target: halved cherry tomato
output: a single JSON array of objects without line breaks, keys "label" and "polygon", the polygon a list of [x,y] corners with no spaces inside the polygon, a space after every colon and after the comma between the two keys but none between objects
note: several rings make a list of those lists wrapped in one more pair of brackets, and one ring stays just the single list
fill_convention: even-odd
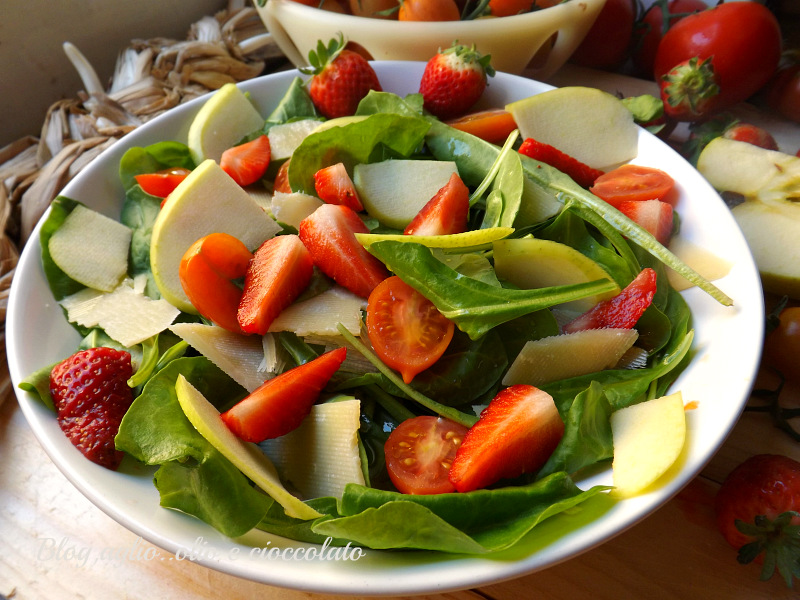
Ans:
[{"label": "halved cherry tomato", "polygon": [[190,173],[189,169],[177,167],[165,169],[154,173],[139,174],[134,177],[137,182],[146,193],[160,198],[166,198],[186,177]]},{"label": "halved cherry tomato", "polygon": [[292,190],[289,184],[288,174],[288,170],[291,159],[287,159],[279,168],[275,178],[273,190],[274,192],[291,193]]},{"label": "halved cherry tomato", "polygon": [[500,145],[504,143],[508,137],[517,127],[515,120],[509,112],[503,109],[490,109],[483,111],[475,112],[446,122],[449,126],[473,135],[493,144]]},{"label": "halved cherry tomato", "polygon": [[596,179],[590,191],[610,204],[615,206],[621,201],[637,201],[654,199],[663,200],[674,186],[674,181],[670,175],[658,169],[636,165],[626,164],[602,175]]},{"label": "halved cherry tomato", "polygon": [[368,298],[366,323],[368,336],[375,352],[385,364],[401,373],[404,381],[408,383],[419,373],[430,367],[443,355],[453,336],[454,324],[441,314],[431,302],[397,276],[392,276],[378,284]]},{"label": "halved cherry tomato", "polygon": [[220,159],[220,167],[241,186],[251,185],[263,177],[269,165],[271,157],[271,152],[268,135],[261,135],[252,141],[230,148],[224,151]]},{"label": "halved cherry tomato", "polygon": [[183,289],[190,301],[200,314],[227,330],[242,334],[237,318],[237,313],[243,290],[233,282],[244,277],[253,255],[241,241],[227,233],[212,233],[196,241],[183,256],[179,268],[179,275]]},{"label": "halved cherry tomato", "polygon": [[446,493],[455,491],[455,487],[449,480],[449,470],[456,453],[467,431],[466,427],[448,420],[432,416],[419,416],[402,422],[389,436],[384,447],[388,474],[396,488],[402,493],[421,495]]}]

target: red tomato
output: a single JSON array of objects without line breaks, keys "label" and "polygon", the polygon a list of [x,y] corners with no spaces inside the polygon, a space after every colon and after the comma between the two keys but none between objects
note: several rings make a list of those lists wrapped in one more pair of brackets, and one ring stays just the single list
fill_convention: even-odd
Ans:
[{"label": "red tomato", "polygon": [[661,6],[657,3],[652,5],[646,12],[641,21],[637,24],[635,33],[636,43],[633,55],[633,63],[641,75],[648,78],[652,77],[654,60],[658,46],[665,32],[683,18],[691,13],[707,9],[708,5],[702,0],[670,0],[667,5],[669,17],[668,21],[665,25]]},{"label": "red tomato", "polygon": [[187,168],[169,168],[153,173],[141,174],[134,177],[136,181],[146,193],[156,197],[165,198],[183,181],[190,172]]},{"label": "red tomato", "polygon": [[776,369],[787,379],[800,382],[800,307],[789,307],[782,310],[779,316],[780,324],[765,337],[764,360],[767,365]]},{"label": "red tomato", "polygon": [[432,416],[419,416],[402,422],[390,435],[384,447],[388,474],[396,488],[402,493],[421,495],[454,492],[455,488],[448,478],[449,470],[456,453],[467,431],[466,427],[448,420]]},{"label": "red tomato", "polygon": [[386,365],[400,372],[407,384],[419,373],[433,365],[444,353],[452,338],[454,331],[454,324],[441,314],[431,302],[397,276],[392,276],[379,283],[369,296],[368,301],[366,321],[368,337],[376,353]]},{"label": "red tomato", "polygon": [[614,206],[623,201],[640,201],[654,199],[663,200],[674,186],[674,180],[667,173],[654,168],[627,164],[606,173],[597,178],[590,190],[594,194]]},{"label": "red tomato", "polygon": [[780,69],[768,86],[767,102],[770,107],[784,117],[793,121],[800,123],[800,64],[795,64],[790,66]]},{"label": "red tomato", "polygon": [[291,159],[287,159],[279,168],[274,181],[274,192],[291,193],[292,191],[289,183],[288,174],[288,170]]},{"label": "red tomato", "polygon": [[398,20],[403,21],[456,21],[460,20],[460,12],[457,5],[454,0],[404,0],[399,9],[398,14]]},{"label": "red tomato", "polygon": [[[767,83],[774,73],[780,60],[782,42],[780,28],[775,16],[764,6],[756,2],[730,2],[684,18],[673,26],[664,36],[658,47],[654,64],[654,76],[658,82],[675,67],[695,57],[703,61],[710,58],[715,80],[720,87],[718,94],[704,103],[704,111],[697,117],[703,117],[722,110],[746,99]],[[687,82],[684,89],[696,86]]]},{"label": "red tomato", "polygon": [[253,184],[263,176],[270,163],[271,153],[268,135],[261,135],[252,141],[227,149],[222,155],[220,161],[220,167],[240,185],[245,186]]},{"label": "red tomato", "polygon": [[200,314],[220,326],[232,332],[243,333],[236,318],[243,290],[232,281],[244,277],[253,255],[241,241],[231,235],[223,233],[212,233],[196,241],[184,254],[179,267],[179,276],[184,291],[192,304]]},{"label": "red tomato", "polygon": [[500,17],[511,16],[530,11],[534,3],[534,0],[489,0],[488,5],[493,16]]},{"label": "red tomato", "polygon": [[571,56],[570,61],[581,66],[603,69],[613,69],[621,65],[627,56],[632,38],[636,14],[636,6],[634,0],[607,0],[590,30],[577,49]]},{"label": "red tomato", "polygon": [[747,123],[738,123],[725,130],[723,134],[724,138],[747,143],[766,149],[777,151],[779,148],[777,143],[773,136],[763,128]]},{"label": "red tomato", "polygon": [[473,135],[496,145],[502,145],[508,137],[517,127],[515,120],[509,112],[503,109],[491,109],[468,114],[456,119],[447,121],[447,124],[459,130]]}]

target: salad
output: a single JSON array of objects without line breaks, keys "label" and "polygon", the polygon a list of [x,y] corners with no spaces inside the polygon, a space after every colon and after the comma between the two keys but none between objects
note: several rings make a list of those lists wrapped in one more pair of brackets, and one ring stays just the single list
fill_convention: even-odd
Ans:
[{"label": "salad", "polygon": [[[371,253],[457,325],[442,358],[406,382],[375,357],[359,325],[352,330],[337,321],[334,334],[269,331],[259,341],[269,377],[326,354],[328,345],[346,347],[350,358],[326,385],[319,406],[358,401],[358,451],[362,483],[347,482],[341,495],[311,498],[303,502],[319,517],[293,518],[277,500],[261,492],[191,424],[175,390],[183,379],[223,412],[248,395],[247,388],[176,334],[172,325],[140,343],[127,347],[138,367],[131,381],[136,396],[120,427],[116,446],[141,462],[158,466],[154,479],[163,506],[192,514],[232,538],[257,528],[300,541],[354,543],[373,548],[413,548],[477,554],[509,548],[544,519],[574,507],[608,490],[600,485],[581,491],[569,475],[611,460],[613,448],[606,424],[612,411],[664,394],[690,359],[691,313],[680,295],[668,285],[662,258],[683,268],[635,224],[619,216],[560,171],[454,129],[422,113],[421,99],[374,91],[358,107],[359,120],[339,127],[322,128],[306,137],[292,155],[288,174],[291,190],[314,194],[313,175],[338,156],[353,166],[402,159],[452,162],[471,193],[470,230],[453,243],[398,241],[399,231],[366,212],[362,221],[370,234],[362,238]],[[525,291],[502,284],[493,267],[494,241],[530,238],[567,244],[603,267],[617,288],[625,289],[644,268],[658,273],[659,288],[638,324],[638,345],[647,355],[645,367],[634,369],[610,369],[546,383],[540,387],[551,396],[564,422],[564,433],[556,449],[536,472],[466,493],[415,495],[398,493],[387,474],[383,451],[389,434],[411,416],[436,414],[469,427],[502,387],[503,378],[526,342],[559,334],[556,306],[609,292],[609,281]],[[167,169],[199,167],[185,143],[172,140],[127,152],[119,167],[126,194],[120,222],[131,230],[129,274],[146,298],[162,297],[151,268],[150,237],[161,209],[161,198],[145,193],[134,176]],[[318,117],[298,80],[254,136],[286,123]],[[562,206],[545,220],[523,223],[519,217],[526,201],[525,178],[530,178]],[[59,268],[45,252],[43,260],[50,287],[59,302],[85,289]],[[42,248],[80,203],[60,196],[42,229]],[[75,325],[85,337],[81,347],[122,346],[103,328]],[[339,286],[317,270],[303,292],[307,301]],[[48,365],[22,385],[47,401]],[[218,327],[187,311],[180,311],[174,323]],[[276,238],[296,233],[288,223],[278,223]]]}]

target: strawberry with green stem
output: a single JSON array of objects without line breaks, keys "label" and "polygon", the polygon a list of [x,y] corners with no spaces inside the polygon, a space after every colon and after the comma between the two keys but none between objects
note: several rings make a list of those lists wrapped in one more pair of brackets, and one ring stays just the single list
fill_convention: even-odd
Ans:
[{"label": "strawberry with green stem", "polygon": [[423,97],[425,110],[443,120],[455,118],[464,114],[477,103],[486,87],[488,77],[493,77],[495,72],[490,63],[490,55],[483,55],[472,46],[468,48],[455,42],[451,47],[443,51],[441,50],[427,62],[420,84],[419,92]]},{"label": "strawberry with green stem", "polygon": [[330,119],[354,114],[360,101],[367,95],[370,90],[382,91],[377,75],[367,60],[361,55],[345,48],[345,42],[340,33],[339,39],[331,39],[327,46],[320,40],[316,50],[309,53],[309,67],[300,70],[311,77],[308,83],[309,94],[315,106],[323,116]]}]

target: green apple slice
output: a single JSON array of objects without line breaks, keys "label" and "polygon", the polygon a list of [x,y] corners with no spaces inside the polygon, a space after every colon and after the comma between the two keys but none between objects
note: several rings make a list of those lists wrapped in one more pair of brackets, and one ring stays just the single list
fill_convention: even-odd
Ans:
[{"label": "green apple slice", "polygon": [[[611,276],[597,263],[568,245],[553,241],[528,237],[526,238],[497,240],[493,243],[495,268],[498,278],[505,280],[522,289],[532,289],[589,282],[604,279],[612,280]],[[621,290],[617,286],[609,292],[566,303],[560,307],[571,311],[582,312],[588,310],[600,301],[614,296]]]},{"label": "green apple slice", "polygon": [[151,237],[150,252],[151,269],[157,286],[162,296],[179,309],[193,314],[197,312],[184,292],[179,277],[180,262],[184,254],[193,243],[205,235],[216,232],[227,233],[239,239],[252,251],[279,232],[281,228],[254,199],[213,161],[209,158],[192,171],[171,194],[155,221]]},{"label": "green apple slice", "polygon": [[264,119],[241,90],[234,83],[227,83],[215,92],[197,113],[190,126],[187,142],[190,152],[197,165],[208,158],[219,162],[222,152],[237,144],[248,135],[264,127]]},{"label": "green apple slice", "polygon": [[568,86],[537,94],[507,105],[506,109],[512,114],[520,131],[521,139],[531,138],[550,145],[592,167],[601,169],[627,162],[638,154],[638,129],[630,112],[617,97],[599,89],[577,86]]},{"label": "green apple slice", "polygon": [[259,487],[283,507],[287,515],[294,518],[310,520],[322,516],[321,514],[288,492],[281,482],[274,465],[255,444],[243,441],[235,436],[221,419],[219,411],[195,388],[181,375],[176,382],[176,392],[178,400],[188,419],[201,435],[224,456],[229,460]]}]

